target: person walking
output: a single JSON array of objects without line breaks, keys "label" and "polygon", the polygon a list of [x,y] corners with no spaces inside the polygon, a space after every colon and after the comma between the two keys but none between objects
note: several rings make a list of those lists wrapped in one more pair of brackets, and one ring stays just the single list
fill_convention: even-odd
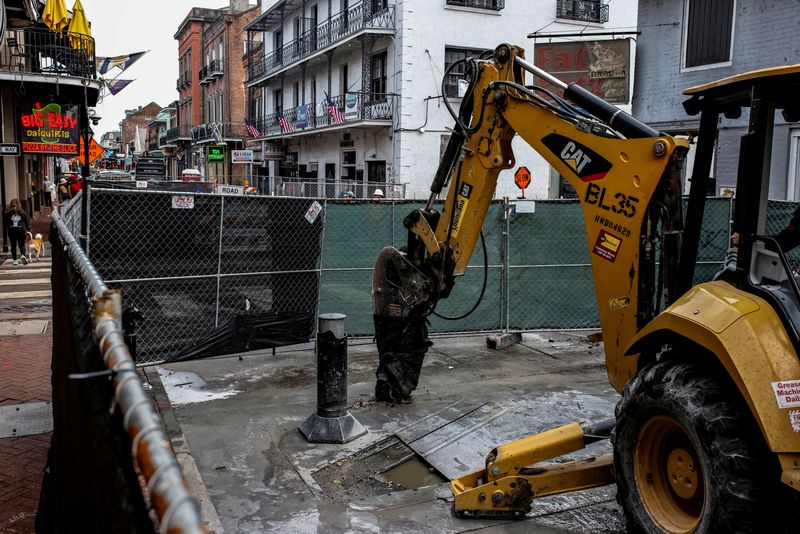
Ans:
[{"label": "person walking", "polygon": [[[7,230],[11,245],[13,265],[18,265],[21,260],[23,264],[27,264],[27,259],[25,256],[25,241],[26,233],[30,228],[29,220],[18,199],[12,199],[4,215],[4,225]],[[20,261],[17,257],[17,247],[20,251]]]}]

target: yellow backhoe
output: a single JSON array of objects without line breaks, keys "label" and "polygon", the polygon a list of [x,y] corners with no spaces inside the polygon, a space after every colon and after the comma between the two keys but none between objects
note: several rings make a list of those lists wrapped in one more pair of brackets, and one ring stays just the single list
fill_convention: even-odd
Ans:
[{"label": "yellow backhoe", "polygon": [[[478,240],[500,170],[516,166],[510,142],[518,134],[572,184],[581,201],[610,385],[622,394],[614,420],[585,426],[574,423],[497,447],[487,455],[485,468],[451,482],[456,514],[466,517],[523,517],[537,497],[616,482],[630,532],[692,533],[798,531],[793,519],[800,488],[800,292],[783,251],[774,239],[764,235],[773,126],[776,110],[791,122],[800,117],[800,65],[751,72],[686,90],[685,110],[701,118],[686,214],[682,206],[681,174],[689,143],[653,129],[577,85],[566,84],[526,61],[522,48],[505,44],[478,57],[462,60],[470,86],[455,116],[455,129],[433,181],[428,205],[407,215],[408,244],[400,250],[389,247],[380,253],[373,275],[373,303],[380,361],[376,397],[395,402],[406,398],[416,386],[428,342],[425,321],[440,299],[448,297],[458,276],[463,275]],[[748,110],[749,126],[741,141],[734,229],[741,236],[735,268],[716,280],[694,285],[694,273],[712,156],[720,115],[736,118]],[[611,437],[614,455],[550,464],[544,462]],[[441,212],[436,209],[436,199],[448,188]],[[527,72],[539,83],[525,85]]]}]

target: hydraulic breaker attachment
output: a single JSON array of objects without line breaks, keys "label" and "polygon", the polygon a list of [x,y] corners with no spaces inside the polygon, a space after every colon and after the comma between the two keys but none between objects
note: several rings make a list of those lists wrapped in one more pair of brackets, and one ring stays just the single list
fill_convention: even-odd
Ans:
[{"label": "hydraulic breaker attachment", "polygon": [[614,426],[614,420],[610,419],[589,427],[582,427],[576,422],[499,446],[487,456],[485,469],[451,481],[450,487],[455,499],[454,510],[457,516],[467,518],[482,517],[519,518],[530,512],[532,499],[549,495],[596,487],[613,483],[612,454],[554,464],[536,465],[542,461],[580,450],[590,443],[608,438]]}]

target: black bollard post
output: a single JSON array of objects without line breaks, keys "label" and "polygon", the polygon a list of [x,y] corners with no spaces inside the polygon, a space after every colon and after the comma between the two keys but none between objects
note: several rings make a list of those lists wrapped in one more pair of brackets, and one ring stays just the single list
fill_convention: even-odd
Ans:
[{"label": "black bollard post", "polygon": [[124,340],[131,354],[135,361],[136,355],[136,323],[144,319],[142,312],[137,307],[133,306],[134,307],[126,307],[122,312],[122,321]]},{"label": "black bollard post", "polygon": [[327,443],[346,443],[367,433],[366,429],[347,411],[347,338],[344,328],[345,314],[323,314],[319,316],[317,342],[317,410],[298,428],[308,441]]}]

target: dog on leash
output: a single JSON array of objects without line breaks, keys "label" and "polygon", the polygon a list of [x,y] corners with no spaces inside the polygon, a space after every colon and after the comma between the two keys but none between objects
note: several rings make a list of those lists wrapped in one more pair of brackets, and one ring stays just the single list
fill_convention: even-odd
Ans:
[{"label": "dog on leash", "polygon": [[42,234],[38,233],[34,236],[31,232],[27,232],[27,237],[26,244],[28,251],[28,257],[33,261],[35,256],[35,261],[39,261],[40,256],[45,257],[45,248]]}]

